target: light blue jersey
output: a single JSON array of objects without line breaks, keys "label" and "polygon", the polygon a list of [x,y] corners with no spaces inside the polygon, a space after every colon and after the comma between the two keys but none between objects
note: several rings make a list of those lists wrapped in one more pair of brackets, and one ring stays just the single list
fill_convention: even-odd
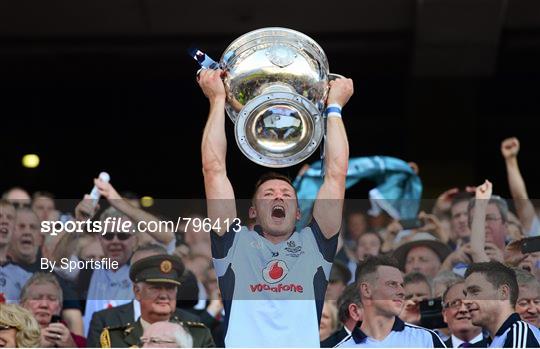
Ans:
[{"label": "light blue jersey", "polygon": [[357,326],[351,334],[340,342],[336,347],[343,348],[351,348],[355,347],[360,348],[446,348],[443,342],[434,331],[410,324],[404,322],[396,316],[394,322],[391,332],[383,340],[376,340],[368,336]]},{"label": "light blue jersey", "polygon": [[19,301],[21,289],[27,281],[32,275],[32,274],[28,272],[19,266],[12,263],[8,263],[0,266],[0,297],[3,297],[7,303],[15,303]]},{"label": "light blue jersey", "polygon": [[273,244],[256,231],[251,231],[244,227],[236,233],[232,230],[219,237],[216,233],[211,234],[213,260],[225,308],[225,343],[227,347],[319,347],[319,324],[328,280],[337,245],[337,235],[330,239],[324,237],[317,223],[313,221],[310,225],[299,232],[294,232],[287,240],[277,244]]},{"label": "light blue jersey", "polygon": [[534,326],[521,320],[520,316],[516,312],[507,319],[496,333],[490,346],[490,348],[540,348],[540,331]]}]

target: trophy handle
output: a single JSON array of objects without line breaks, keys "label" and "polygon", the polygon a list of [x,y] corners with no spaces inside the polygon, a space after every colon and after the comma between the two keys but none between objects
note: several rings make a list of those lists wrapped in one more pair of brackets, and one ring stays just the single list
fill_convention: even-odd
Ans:
[{"label": "trophy handle", "polygon": [[342,75],[334,73],[329,73],[328,77],[329,81],[331,81],[342,78],[344,79],[345,77]]}]

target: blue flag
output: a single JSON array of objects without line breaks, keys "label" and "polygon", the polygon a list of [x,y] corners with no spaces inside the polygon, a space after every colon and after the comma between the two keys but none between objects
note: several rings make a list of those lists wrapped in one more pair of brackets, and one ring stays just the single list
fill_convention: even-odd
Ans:
[{"label": "blue flag", "polygon": [[[405,161],[393,157],[383,156],[374,156],[370,157],[350,158],[346,181],[346,188],[350,188],[363,179],[368,179],[376,182],[376,187],[369,192],[371,207],[370,214],[377,215],[383,210],[395,219],[415,218],[418,213],[422,191],[422,184],[419,177]],[[321,161],[317,161],[301,176],[297,177],[293,184],[297,192],[302,217],[296,227],[300,228],[306,226],[310,220],[312,207],[318,192],[323,183],[323,179],[321,175]]]}]

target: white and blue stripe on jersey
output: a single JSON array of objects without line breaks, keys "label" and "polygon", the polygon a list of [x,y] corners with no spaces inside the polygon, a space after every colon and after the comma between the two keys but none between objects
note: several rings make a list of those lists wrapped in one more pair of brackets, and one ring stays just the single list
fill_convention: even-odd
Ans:
[{"label": "white and blue stripe on jersey", "polygon": [[540,331],[534,326],[521,320],[520,316],[516,312],[515,314],[510,315],[496,333],[490,346],[490,348],[540,348]]},{"label": "white and blue stripe on jersey", "polygon": [[339,343],[336,347],[345,348],[359,347],[370,348],[446,348],[443,342],[440,338],[434,331],[421,327],[406,323],[397,317],[395,317],[393,326],[389,334],[383,340],[377,340],[368,336],[357,326],[351,334]]},{"label": "white and blue stripe on jersey", "polygon": [[327,240],[314,219],[310,225],[299,232],[295,232],[285,241],[275,244],[264,238],[260,232],[252,231],[243,226],[239,232],[230,230],[221,236],[211,232],[212,256],[225,309],[225,346],[230,347],[319,347],[319,326],[324,299],[330,271],[337,247],[337,235]]}]

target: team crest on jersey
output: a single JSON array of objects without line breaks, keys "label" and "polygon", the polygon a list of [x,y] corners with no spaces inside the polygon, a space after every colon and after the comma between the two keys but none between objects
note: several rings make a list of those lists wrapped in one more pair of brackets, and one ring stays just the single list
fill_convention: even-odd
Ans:
[{"label": "team crest on jersey", "polygon": [[281,260],[271,260],[262,271],[262,275],[264,280],[269,283],[276,283],[284,279],[288,272],[288,268],[285,262]]},{"label": "team crest on jersey", "polygon": [[297,246],[295,242],[295,241],[291,241],[293,240],[287,242],[287,246],[285,249],[287,252],[286,256],[294,257],[298,257],[305,252],[303,251],[302,250],[302,246]]}]

